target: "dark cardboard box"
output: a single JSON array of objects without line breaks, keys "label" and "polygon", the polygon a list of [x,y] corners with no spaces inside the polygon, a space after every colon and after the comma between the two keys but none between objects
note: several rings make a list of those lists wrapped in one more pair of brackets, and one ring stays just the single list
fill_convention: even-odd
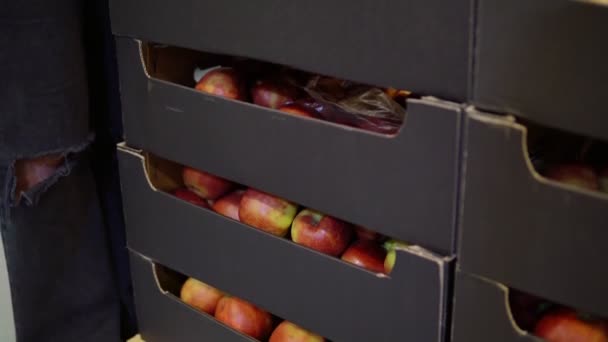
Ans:
[{"label": "dark cardboard box", "polygon": [[194,342],[205,341],[238,342],[249,342],[258,341],[233,330],[217,321],[212,317],[193,308],[182,302],[177,295],[179,291],[179,286],[163,267],[156,264],[151,259],[131,250],[130,257],[139,331],[144,340],[150,342]]},{"label": "dark cardboard box", "polygon": [[410,100],[405,124],[397,136],[381,135],[323,121],[294,116],[242,102],[217,97],[151,77],[156,74],[159,78],[192,78],[192,69],[180,69],[180,63],[173,62],[171,49],[159,48],[148,58],[139,41],[120,37],[117,42],[121,79],[121,92],[127,144],[168,159],[213,173],[236,182],[266,191],[402,240],[412,242],[446,255],[453,253],[458,171],[458,157],[462,109],[460,105],[433,99]]},{"label": "dark cardboard box", "polygon": [[504,285],[485,279],[457,271],[455,281],[455,293],[452,332],[451,342],[541,342],[542,340],[519,328],[513,319],[508,302],[509,289]]},{"label": "dark cardboard box", "polygon": [[512,117],[496,116],[469,110],[465,130],[464,193],[460,231],[459,265],[465,272],[496,280],[508,286],[566,305],[608,317],[608,275],[605,271],[608,258],[608,228],[608,195],[597,192],[592,192],[548,180],[535,171],[527,155],[527,128],[515,122]]},{"label": "dark cardboard box", "polygon": [[335,341],[361,342],[398,340],[406,336],[416,341],[444,341],[448,308],[452,258],[438,256],[415,246],[398,251],[395,267],[390,276],[375,274],[332,257],[325,255],[219,215],[176,198],[160,190],[173,186],[170,168],[162,168],[160,162],[122,145],[119,152],[120,169],[129,247],[178,272],[192,276],[227,292],[250,301],[281,317],[292,321]]},{"label": "dark cardboard box", "polygon": [[566,0],[479,0],[478,5],[475,60],[472,100],[475,105],[483,109],[517,115],[542,124],[602,139],[608,139],[608,116],[606,112],[606,96],[608,89],[608,47],[606,41],[608,34],[608,6],[593,5],[589,2]]},{"label": "dark cardboard box", "polygon": [[470,34],[473,0],[444,1],[440,0],[365,1],[361,2],[342,0],[327,1],[317,0],[290,2],[275,0],[239,0],[205,1],[187,0],[173,1],[149,0],[144,3],[136,0],[112,0],[110,5],[113,34],[203,51],[247,57],[290,66],[300,69],[365,83],[406,89],[447,99],[460,101],[466,98],[469,69]]}]

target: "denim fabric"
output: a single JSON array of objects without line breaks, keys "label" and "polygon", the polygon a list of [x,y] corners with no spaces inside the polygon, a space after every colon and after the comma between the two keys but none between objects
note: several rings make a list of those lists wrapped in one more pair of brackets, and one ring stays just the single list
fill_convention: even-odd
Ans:
[{"label": "denim fabric", "polygon": [[57,152],[83,142],[90,133],[90,122],[88,112],[88,87],[86,74],[83,23],[84,19],[82,0],[21,0],[19,1],[2,1],[0,8],[0,74],[2,78],[0,85],[0,161],[7,161],[17,158],[32,157],[43,152]]},{"label": "denim fabric", "polygon": [[[119,303],[114,283],[108,250],[108,243],[97,195],[96,188],[88,160],[76,156],[70,157],[54,176],[28,192],[27,197],[35,201],[22,200],[4,207],[1,217],[3,239],[12,294],[17,341],[120,341]],[[5,189],[13,181],[10,168],[5,165],[1,181]]]},{"label": "denim fabric", "polygon": [[[18,342],[73,341],[120,341],[121,310],[118,289],[129,286],[117,283],[116,269],[127,262],[126,258],[117,261],[117,251],[124,251],[124,243],[113,244],[114,236],[123,234],[121,222],[114,224],[120,213],[120,206],[109,206],[106,199],[118,197],[117,187],[108,187],[98,179],[113,179],[116,169],[105,161],[112,159],[107,153],[99,158],[89,147],[93,135],[99,129],[91,118],[89,93],[92,97],[98,96],[90,88],[85,41],[85,0],[22,0],[2,2],[0,12],[0,157],[0,226],[8,269],[17,338]],[[15,192],[14,160],[45,155],[50,153],[63,153],[67,160],[50,178],[26,192],[17,204]],[[99,176],[100,170],[92,170],[93,160],[96,168],[104,164],[106,176]],[[108,114],[103,110],[95,114],[102,116]]]}]

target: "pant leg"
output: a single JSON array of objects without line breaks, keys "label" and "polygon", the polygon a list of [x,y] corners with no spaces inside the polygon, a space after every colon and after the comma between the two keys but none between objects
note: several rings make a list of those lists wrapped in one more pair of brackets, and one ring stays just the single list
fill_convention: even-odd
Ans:
[{"label": "pant leg", "polygon": [[[48,179],[52,184],[43,184],[32,192],[43,191],[43,193],[28,194],[37,200],[30,205],[26,201],[5,210],[2,218],[3,228],[2,232],[11,286],[17,339],[26,342],[52,341],[63,342],[77,341],[106,342],[120,340],[119,305],[108,250],[107,239],[96,190],[88,159],[67,161],[58,172],[58,177]],[[10,175],[4,179],[6,185],[11,182]]]},{"label": "pant leg", "polygon": [[86,0],[20,0],[16,1],[2,1],[0,5],[0,74],[2,78],[0,85],[0,160],[31,157],[46,152],[60,151],[85,141],[90,132],[90,124],[87,75],[84,42],[84,19],[83,4]]},{"label": "pant leg", "polygon": [[29,192],[17,206],[11,206],[15,181],[12,167],[17,159],[30,158],[47,154],[73,152],[87,144],[92,133],[89,109],[89,86],[87,76],[83,28],[84,21],[83,6],[86,0],[22,0],[3,2],[0,11],[0,72],[3,76],[0,89],[0,220],[9,276],[17,336],[17,341],[119,341],[119,312],[116,286],[110,265],[110,254],[98,197],[89,162],[85,159],[75,158],[50,179]]}]

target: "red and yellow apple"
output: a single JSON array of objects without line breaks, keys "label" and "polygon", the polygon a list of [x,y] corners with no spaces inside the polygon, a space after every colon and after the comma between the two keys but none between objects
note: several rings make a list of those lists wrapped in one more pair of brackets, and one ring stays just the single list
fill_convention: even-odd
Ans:
[{"label": "red and yellow apple", "polygon": [[384,268],[386,274],[390,274],[394,267],[396,260],[397,249],[406,247],[409,245],[406,243],[392,239],[385,242],[383,246],[387,252],[386,257],[384,261]]},{"label": "red and yellow apple", "polygon": [[188,278],[181,288],[180,297],[182,301],[210,315],[214,315],[219,301],[226,295],[219,290],[193,278]]},{"label": "red and yellow apple", "polygon": [[251,96],[253,103],[265,107],[277,109],[296,100],[298,96],[298,89],[286,83],[271,79],[257,80],[251,90]]},{"label": "red and yellow apple", "polygon": [[509,289],[509,304],[512,315],[515,321],[520,328],[527,331],[532,331],[541,315],[551,304],[540,298],[514,289]]},{"label": "red and yellow apple", "polygon": [[209,205],[206,200],[202,198],[190,190],[185,188],[181,188],[176,190],[175,190],[171,193],[175,196],[190,203],[201,207],[208,208],[209,208]]},{"label": "red and yellow apple", "polygon": [[550,313],[542,317],[536,325],[534,334],[548,342],[608,342],[608,323],[604,321],[586,321],[580,318],[574,310],[562,309]]},{"label": "red and yellow apple", "polygon": [[340,256],[347,247],[351,240],[353,235],[353,230],[350,224],[319,212],[309,209],[305,209],[298,214],[293,221],[291,229],[291,236],[293,241],[299,244],[329,255],[336,256]]},{"label": "red and yellow apple", "polygon": [[235,69],[228,67],[220,67],[209,71],[202,77],[194,88],[199,91],[219,96],[231,99],[245,101],[247,98],[243,78]]},{"label": "red and yellow apple", "polygon": [[386,250],[380,245],[374,241],[368,240],[359,240],[350,245],[341,258],[343,260],[376,273],[385,273],[385,268],[384,264],[386,256]]},{"label": "red and yellow apple", "polygon": [[239,210],[240,204],[244,191],[242,190],[236,190],[216,200],[212,206],[213,210],[218,213],[225,216],[235,220],[239,222]]},{"label": "red and yellow apple", "polygon": [[380,241],[384,239],[383,235],[377,232],[368,229],[361,226],[355,226],[355,231],[358,239],[363,240],[365,240]]},{"label": "red and yellow apple", "polygon": [[284,321],[278,325],[273,332],[268,342],[325,342],[324,338],[318,335],[308,331],[293,323],[286,321]]},{"label": "red and yellow apple", "polygon": [[588,165],[582,164],[561,164],[550,167],[546,172],[545,176],[550,179],[563,183],[583,188],[589,190],[599,190],[599,179],[594,169]]},{"label": "red and yellow apple", "polygon": [[234,188],[234,184],[231,182],[203,171],[188,167],[183,167],[182,177],[184,184],[187,188],[201,197],[208,200],[214,200],[228,192]]},{"label": "red and yellow apple", "polygon": [[244,334],[259,340],[266,339],[271,332],[273,323],[272,317],[269,313],[244,300],[233,297],[226,296],[221,299],[218,304],[216,309],[215,318],[219,321],[236,330]]},{"label": "red and yellow apple", "polygon": [[299,104],[293,103],[291,104],[284,105],[279,108],[280,111],[294,115],[307,117],[312,118],[318,118],[318,115],[313,110]]},{"label": "red and yellow apple", "polygon": [[297,212],[297,205],[291,202],[276,196],[250,188],[246,190],[242,197],[239,209],[239,219],[244,223],[274,235],[283,237],[286,236]]}]

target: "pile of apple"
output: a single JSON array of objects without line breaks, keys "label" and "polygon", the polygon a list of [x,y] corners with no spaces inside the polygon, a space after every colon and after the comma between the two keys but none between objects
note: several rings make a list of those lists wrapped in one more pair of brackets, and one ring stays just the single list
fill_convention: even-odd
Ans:
[{"label": "pile of apple", "polygon": [[594,139],[536,126],[529,124],[528,145],[531,160],[536,170],[544,176],[552,180],[587,190],[594,191],[608,192],[608,143]]},{"label": "pile of apple", "polygon": [[587,190],[596,191],[600,191],[608,193],[608,167],[601,169],[596,169],[591,165],[583,163],[567,163],[563,164],[559,164],[548,167],[543,173],[547,178],[566,184],[579,187]]},{"label": "pile of apple", "polygon": [[276,318],[266,311],[261,309],[247,301],[227,294],[209,285],[190,277],[183,283],[180,293],[182,301],[201,311],[213,316],[222,323],[244,334],[261,341],[278,342],[325,342],[324,338],[309,331],[289,321],[283,321],[275,327]]},{"label": "pile of apple", "polygon": [[512,314],[519,327],[530,332],[548,342],[608,342],[608,320],[602,319],[578,312],[573,309],[551,303],[535,296],[515,290],[511,290],[509,299]]},{"label": "pile of apple", "polygon": [[395,263],[396,249],[405,246],[404,243],[388,239],[383,235],[361,227],[352,225],[346,222],[311,209],[305,208],[300,211],[298,205],[285,199],[251,188],[245,189],[229,181],[206,172],[187,167],[183,167],[182,177],[185,187],[173,191],[174,195],[193,204],[210,209],[220,214],[276,236],[290,238],[295,243],[334,257],[339,257],[343,260],[376,273],[390,273]]},{"label": "pile of apple", "polygon": [[[252,103],[256,105],[281,111],[293,115],[328,121],[384,134],[396,134],[402,124],[405,102],[410,93],[406,91],[392,88],[380,88],[364,86],[333,78],[311,75],[284,68],[279,71],[271,65],[249,64],[242,64],[236,67],[219,66],[203,70],[195,70],[196,90],[217,96]],[[325,91],[332,100],[318,94],[311,95],[309,87],[300,84],[314,78],[320,86],[319,92]],[[348,108],[362,110],[355,113]],[[348,89],[354,89],[354,94],[348,93]],[[366,112],[370,115],[359,115]]]}]

